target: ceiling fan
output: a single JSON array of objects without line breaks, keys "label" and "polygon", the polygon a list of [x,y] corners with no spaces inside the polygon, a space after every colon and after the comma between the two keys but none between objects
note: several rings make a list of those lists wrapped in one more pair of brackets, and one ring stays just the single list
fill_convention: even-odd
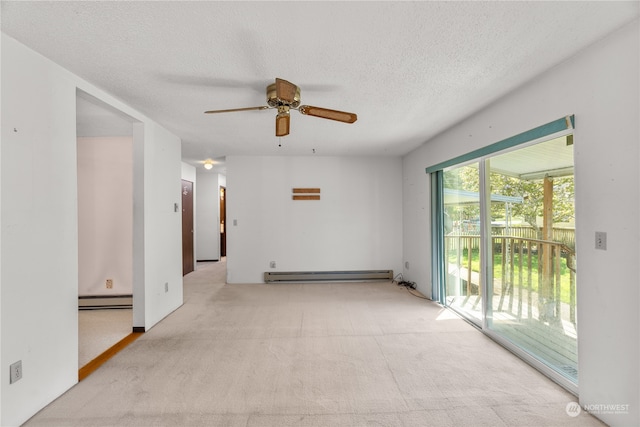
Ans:
[{"label": "ceiling fan", "polygon": [[352,113],[312,106],[306,105],[300,105],[300,88],[296,85],[280,78],[276,78],[274,83],[267,86],[266,91],[268,105],[264,106],[217,110],[205,111],[205,114],[258,110],[277,108],[278,112],[276,119],[276,129],[275,134],[279,137],[288,135],[290,130],[290,109],[298,110],[301,114],[348,123],[354,123],[357,119],[357,115]]}]

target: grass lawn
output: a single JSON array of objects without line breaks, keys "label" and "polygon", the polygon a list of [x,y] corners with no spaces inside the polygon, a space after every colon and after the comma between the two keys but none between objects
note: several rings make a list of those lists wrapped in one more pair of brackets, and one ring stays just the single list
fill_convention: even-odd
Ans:
[{"label": "grass lawn", "polygon": [[[567,266],[565,258],[561,258],[561,301],[570,305],[570,271]],[[539,275],[538,274],[538,254],[531,254],[531,283],[533,292],[538,292]],[[502,264],[502,253],[494,254],[493,265],[493,272],[494,280],[498,280],[502,278],[503,273]],[[523,253],[522,268],[522,285],[527,290],[529,281],[528,260],[528,255]],[[480,269],[479,250],[474,248],[471,252],[472,257],[471,261],[472,271],[479,273]],[[520,254],[515,252],[514,257],[514,287],[519,287],[519,276]],[[463,267],[468,267],[468,251],[465,247],[462,254],[461,261]],[[450,251],[448,255],[449,263],[457,263],[457,255],[455,251]]]}]

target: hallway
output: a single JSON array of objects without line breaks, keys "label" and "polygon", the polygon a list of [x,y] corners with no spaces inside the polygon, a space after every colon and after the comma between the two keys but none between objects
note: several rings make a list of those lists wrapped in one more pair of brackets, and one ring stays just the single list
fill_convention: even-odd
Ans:
[{"label": "hallway", "polygon": [[405,289],[388,282],[366,283],[266,284],[225,284],[225,261],[214,263],[199,263],[196,271],[184,277],[184,305],[155,326],[84,380],[28,421],[27,426],[355,426],[373,425],[400,426],[602,426],[600,422],[584,412],[574,418],[566,414],[566,406],[577,399],[450,312],[433,303],[410,295]]}]

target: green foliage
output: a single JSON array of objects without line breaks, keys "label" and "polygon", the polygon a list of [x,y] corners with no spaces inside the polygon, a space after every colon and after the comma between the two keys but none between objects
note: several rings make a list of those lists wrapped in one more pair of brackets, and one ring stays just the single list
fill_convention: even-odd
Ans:
[{"label": "green foliage", "polygon": [[[474,192],[479,192],[479,176],[477,162],[475,164],[454,169],[443,173],[444,188]],[[479,200],[477,204],[472,204],[445,206],[445,212],[453,221],[461,221],[478,219],[480,216]]]},{"label": "green foliage", "polygon": [[[542,180],[529,181],[503,175],[491,173],[491,193],[523,198],[523,204],[516,203],[511,206],[512,216],[521,218],[535,229],[539,229],[537,219],[543,215],[543,201],[544,193]],[[553,178],[553,222],[568,222],[574,220],[574,183],[573,176]],[[504,204],[492,203],[491,210],[493,220],[504,218]]]},{"label": "green foliage", "polygon": [[[537,231],[539,230],[538,220],[543,214],[543,180],[526,180],[491,172],[490,177],[490,193],[523,198],[523,203],[514,203],[510,205],[511,211],[511,217],[523,220]],[[574,181],[573,176],[553,178],[553,222],[571,222],[574,218]],[[479,192],[479,180],[478,163],[447,171],[443,174],[444,188],[474,192]],[[451,219],[459,221],[479,219],[480,213],[479,202],[478,204],[464,204],[445,206],[445,211]],[[505,203],[491,203],[491,213],[492,221],[504,220],[506,215]]]}]

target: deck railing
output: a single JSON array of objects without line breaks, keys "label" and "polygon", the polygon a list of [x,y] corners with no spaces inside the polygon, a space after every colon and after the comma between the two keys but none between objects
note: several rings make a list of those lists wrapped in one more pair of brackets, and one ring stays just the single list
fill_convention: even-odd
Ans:
[{"label": "deck railing", "polygon": [[[520,237],[528,239],[535,239],[539,238],[538,231],[530,226],[512,226],[508,228],[501,226],[491,225],[492,235],[505,235],[515,237]],[[557,243],[561,243],[571,248],[575,248],[575,228],[557,227],[553,227],[551,231],[551,240]]]},{"label": "deck railing", "polygon": [[[564,243],[510,235],[493,235],[491,243],[493,264],[492,279],[493,310],[511,313],[519,319],[525,317],[551,322],[564,319],[576,323],[576,259],[574,250]],[[445,252],[448,256],[449,265],[457,266],[458,274],[461,280],[459,292],[463,295],[480,295],[481,291],[478,258],[473,256],[480,246],[480,236],[456,234],[445,236]]]}]

